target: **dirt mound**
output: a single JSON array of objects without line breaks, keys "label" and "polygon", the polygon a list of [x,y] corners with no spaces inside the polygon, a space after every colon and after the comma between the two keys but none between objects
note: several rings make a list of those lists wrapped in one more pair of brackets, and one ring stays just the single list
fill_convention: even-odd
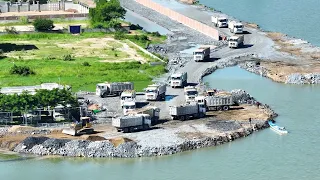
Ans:
[{"label": "dirt mound", "polygon": [[134,141],[128,138],[120,137],[115,137],[117,138],[108,139],[114,146],[115,147],[120,146],[118,145],[122,144],[126,142],[129,142]]},{"label": "dirt mound", "polygon": [[13,126],[7,131],[12,133],[15,132],[30,132],[35,130],[38,129],[34,127],[26,126],[15,125]]},{"label": "dirt mound", "polygon": [[86,140],[95,141],[102,141],[106,140],[104,137],[91,135],[87,137]]}]

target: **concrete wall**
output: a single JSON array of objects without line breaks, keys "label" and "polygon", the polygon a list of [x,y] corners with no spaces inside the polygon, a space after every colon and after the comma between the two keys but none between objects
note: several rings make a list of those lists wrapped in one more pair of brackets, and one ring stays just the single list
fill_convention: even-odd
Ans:
[{"label": "concrete wall", "polygon": [[187,26],[204,34],[214,39],[219,40],[219,32],[215,29],[211,27],[192,19],[174,11],[168,8],[162,6],[156,3],[151,0],[137,0],[135,1],[166,16]]},{"label": "concrete wall", "polygon": [[[88,16],[88,14],[86,13],[80,13],[82,14],[78,13],[80,14],[55,14],[39,15],[31,15],[25,16],[29,19],[44,18],[50,19],[53,18],[63,18],[68,19],[79,18],[83,19],[81,18],[87,18]],[[19,20],[21,16],[9,16],[5,17],[0,17],[0,21],[17,21]]]},{"label": "concrete wall", "polygon": [[65,10],[71,9],[75,9],[80,13],[89,13],[89,8],[84,6],[80,4],[75,4],[71,2],[66,2],[65,5]]}]

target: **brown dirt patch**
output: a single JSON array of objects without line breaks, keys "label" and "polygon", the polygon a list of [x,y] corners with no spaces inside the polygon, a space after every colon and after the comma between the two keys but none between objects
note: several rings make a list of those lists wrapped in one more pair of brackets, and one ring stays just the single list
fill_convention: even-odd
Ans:
[{"label": "brown dirt patch", "polygon": [[108,139],[114,146],[115,147],[119,146],[121,144],[127,142],[129,142],[134,141],[128,138],[120,137],[115,137],[117,138]]}]

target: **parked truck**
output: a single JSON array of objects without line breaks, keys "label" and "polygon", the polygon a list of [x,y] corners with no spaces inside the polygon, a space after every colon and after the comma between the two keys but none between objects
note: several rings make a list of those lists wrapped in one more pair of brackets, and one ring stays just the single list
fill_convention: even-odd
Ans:
[{"label": "parked truck", "polygon": [[200,61],[204,61],[210,58],[210,47],[201,47],[197,49],[193,52],[194,61],[198,62]]},{"label": "parked truck", "polygon": [[235,105],[235,104],[231,95],[217,95],[213,96],[200,96],[196,97],[196,102],[199,104],[203,105],[207,110],[218,111],[224,110],[225,111],[229,110],[231,105],[232,106]]},{"label": "parked truck", "polygon": [[141,114],[146,114],[150,115],[151,123],[151,125],[154,125],[158,123],[160,115],[160,108],[153,106],[146,106],[148,107],[144,107],[140,109],[137,109],[128,113],[128,114],[132,115]]},{"label": "parked truck", "polygon": [[136,99],[136,94],[135,90],[126,90],[122,92],[120,96],[120,104],[122,108],[124,103],[126,101],[134,101],[135,103]]},{"label": "parked truck", "polygon": [[217,27],[221,28],[223,27],[227,27],[228,25],[228,19],[224,17],[211,16],[212,23]]},{"label": "parked truck", "polygon": [[196,103],[189,103],[191,104],[186,104],[178,106],[170,106],[169,108],[169,112],[172,118],[174,119],[178,119],[182,121],[190,119],[191,117],[193,118],[197,118],[204,117],[206,114],[206,109],[203,105]]},{"label": "parked truck", "polygon": [[228,44],[229,48],[236,48],[243,47],[244,43],[244,36],[242,35],[240,36],[231,36],[228,40]]},{"label": "parked truck", "polygon": [[117,118],[113,118],[112,121],[112,126],[114,126],[118,131],[122,131],[125,133],[132,132],[136,130],[146,130],[150,128],[151,124],[151,122],[150,115],[146,114],[137,114],[135,115],[125,116]]},{"label": "parked truck", "polygon": [[103,98],[107,97],[109,95],[120,95],[123,91],[128,90],[133,90],[134,88],[134,86],[132,82],[112,82],[114,83],[104,82],[106,83],[101,83],[97,84],[96,89],[96,95],[97,95]]},{"label": "parked truck", "polygon": [[164,84],[151,84],[153,85],[149,85],[145,90],[145,94],[146,100],[165,100],[166,90],[166,85]]},{"label": "parked truck", "polygon": [[184,88],[184,91],[185,99],[187,103],[192,102],[196,101],[195,100],[195,98],[198,94],[198,92],[195,86],[188,86]]},{"label": "parked truck", "polygon": [[170,83],[172,88],[179,87],[183,87],[187,85],[187,72],[183,72],[181,73],[176,73],[171,75],[170,80],[171,82]]},{"label": "parked truck", "polygon": [[231,21],[228,23],[228,27],[230,30],[230,32],[237,34],[242,34],[243,32],[243,26],[244,28],[243,24],[235,21]]},{"label": "parked truck", "polygon": [[125,100],[122,107],[123,109],[123,113],[124,115],[128,115],[128,114],[136,109],[136,102],[132,100]]}]

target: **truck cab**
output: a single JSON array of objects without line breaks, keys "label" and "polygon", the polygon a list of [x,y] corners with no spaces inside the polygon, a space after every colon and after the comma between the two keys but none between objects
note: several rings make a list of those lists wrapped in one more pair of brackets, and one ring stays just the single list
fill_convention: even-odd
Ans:
[{"label": "truck cab", "polygon": [[159,95],[159,85],[153,84],[154,85],[149,85],[145,90],[145,95],[147,100],[157,100]]},{"label": "truck cab", "polygon": [[171,87],[184,87],[187,83],[187,73],[175,73],[177,74],[172,74],[170,80],[171,78],[171,83],[170,81]]},{"label": "truck cab", "polygon": [[197,49],[193,52],[194,61],[198,62],[199,61],[203,61],[208,58],[210,57],[210,47],[201,47]]},{"label": "truck cab", "polygon": [[225,17],[216,17],[212,16],[212,21],[216,27],[222,28],[223,27],[227,27],[228,25],[228,19]]},{"label": "truck cab", "polygon": [[121,107],[122,107],[125,101],[134,101],[135,103],[136,99],[136,92],[133,90],[126,90],[128,91],[123,91],[120,96],[120,101]]},{"label": "truck cab", "polygon": [[243,36],[231,36],[228,40],[228,44],[229,48],[237,48],[243,46]]},{"label": "truck cab", "polygon": [[124,102],[122,107],[123,109],[123,113],[124,115],[128,115],[128,114],[136,109],[136,103],[135,101],[127,100],[125,101]]},{"label": "truck cab", "polygon": [[104,92],[108,91],[108,86],[104,83],[100,83],[96,85],[96,95],[102,97],[104,93]]},{"label": "truck cab", "polygon": [[198,92],[196,88],[193,86],[188,86],[184,88],[185,99],[187,103],[190,102],[194,102],[196,97],[198,96]]},{"label": "truck cab", "polygon": [[231,21],[233,22],[230,22],[228,26],[229,26],[230,32],[237,34],[239,34],[243,33],[243,28],[244,28],[243,24],[235,21]]}]

